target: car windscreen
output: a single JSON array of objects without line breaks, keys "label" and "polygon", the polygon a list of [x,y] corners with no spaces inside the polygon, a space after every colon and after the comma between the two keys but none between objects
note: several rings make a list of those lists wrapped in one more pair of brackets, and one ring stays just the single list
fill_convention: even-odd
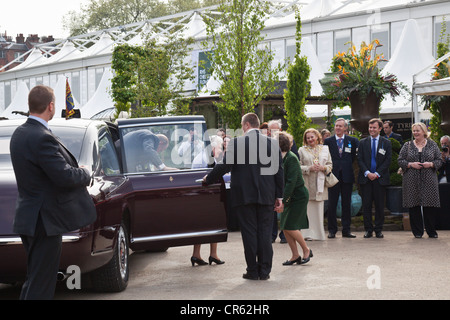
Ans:
[{"label": "car windscreen", "polygon": [[[52,131],[63,143],[71,152],[75,157],[77,161],[79,160],[81,148],[85,132],[85,128],[59,127],[52,127]],[[12,165],[10,155],[10,148],[9,148],[11,136],[16,128],[13,127],[5,127],[0,129],[0,169],[12,169]]]}]

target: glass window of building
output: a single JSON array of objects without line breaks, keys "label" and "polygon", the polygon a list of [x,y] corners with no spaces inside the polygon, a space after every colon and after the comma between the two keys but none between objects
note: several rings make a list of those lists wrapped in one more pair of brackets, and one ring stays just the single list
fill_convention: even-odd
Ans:
[{"label": "glass window of building", "polygon": [[319,33],[317,36],[317,55],[320,63],[324,72],[329,72],[333,55],[333,32],[322,32],[324,33]]},{"label": "glass window of building", "polygon": [[[387,61],[390,57],[390,51],[389,30],[389,24],[382,24],[380,25],[375,25],[371,27],[371,41],[375,40],[376,39],[379,41],[382,46],[377,48],[376,53],[378,54],[382,54]],[[381,62],[380,64],[380,68],[383,68],[386,64],[388,62]]]},{"label": "glass window of building", "polygon": [[434,36],[433,53],[436,58],[438,58],[437,55],[437,44],[441,41],[445,43],[450,36],[450,21],[446,21],[446,20],[444,16],[437,16],[435,17],[434,26]]},{"label": "glass window of building", "polygon": [[[271,41],[271,50],[274,57],[273,61],[272,62],[272,68],[274,69],[279,64],[283,65],[286,63],[285,56],[285,41],[283,40],[274,40],[276,41]],[[278,75],[282,77],[282,74]]]},{"label": "glass window of building", "polygon": [[289,38],[291,39],[286,39],[286,59],[288,64],[292,64],[293,63],[295,59],[296,49],[296,40],[293,38]]},{"label": "glass window of building", "polygon": [[343,30],[335,31],[334,36],[334,54],[336,54],[339,52],[346,52],[351,46],[351,33],[350,29],[346,29],[348,30]]},{"label": "glass window of building", "polygon": [[353,46],[354,44],[356,48],[360,48],[360,47],[363,42],[367,44],[370,42],[370,28],[366,26],[362,27],[352,28],[352,40]]}]

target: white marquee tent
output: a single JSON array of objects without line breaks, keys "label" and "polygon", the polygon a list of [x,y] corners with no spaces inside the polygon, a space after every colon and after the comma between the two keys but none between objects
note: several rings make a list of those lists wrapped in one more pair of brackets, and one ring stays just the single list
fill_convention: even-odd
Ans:
[{"label": "white marquee tent", "polygon": [[13,111],[28,112],[28,96],[29,90],[26,84],[22,81],[20,81],[17,90],[13,99],[11,103],[0,115],[0,117],[4,117],[10,119],[23,118],[23,116],[19,114],[14,114]]},{"label": "white marquee tent", "polygon": [[[405,0],[303,0],[283,1],[271,0],[272,4],[266,23],[266,34],[268,41],[284,39],[295,36],[295,15],[293,11],[295,5],[301,5],[303,36],[302,53],[306,55],[312,68],[311,79],[313,95],[318,95],[322,90],[318,81],[324,71],[324,62],[331,57],[333,49],[333,34],[342,30],[352,30],[351,34],[358,35],[359,40],[370,36],[370,31],[373,25],[383,25],[396,24],[397,28],[404,21],[405,23],[401,37],[395,44],[390,62],[386,65],[385,70],[394,73],[405,83],[412,87],[412,77],[425,67],[430,65],[431,46],[425,50],[423,43],[432,43],[430,39],[423,40],[417,30],[425,25],[431,30],[436,16],[450,14],[450,2],[443,0],[427,0],[423,1]],[[6,96],[16,97],[14,90],[20,90],[22,80],[30,87],[38,83],[53,86],[58,96],[65,96],[65,79],[67,75],[72,88],[78,91],[76,107],[85,110],[96,107],[90,114],[96,114],[100,105],[107,110],[114,106],[107,92],[111,62],[111,54],[115,44],[129,43],[133,45],[142,43],[142,30],[155,30],[152,26],[158,26],[155,36],[162,40],[165,34],[177,26],[181,26],[185,36],[194,36],[197,41],[192,56],[202,51],[200,43],[205,38],[205,27],[202,16],[215,10],[211,7],[112,28],[40,45],[26,53],[28,57],[25,62],[6,72],[0,72],[0,110],[8,108],[12,104]],[[398,101],[395,105],[387,100],[382,105],[382,113],[411,111],[411,102],[406,107]],[[327,115],[326,106],[307,106],[308,116]],[[424,72],[416,81],[417,87],[421,81],[427,80],[428,72]],[[56,102],[60,111],[65,105],[65,97]],[[349,109],[336,110],[336,113],[349,114]],[[218,86],[211,78],[207,86]],[[326,55],[322,51],[324,44],[328,46]],[[11,90],[10,94],[5,94],[5,90]],[[419,28],[415,20],[420,21]]]},{"label": "white marquee tent", "polygon": [[95,93],[92,97],[88,102],[88,103],[83,106],[80,111],[83,118],[91,118],[97,114],[114,106],[114,102],[109,92],[110,79],[111,79],[113,75],[110,68],[106,68],[98,87]]}]

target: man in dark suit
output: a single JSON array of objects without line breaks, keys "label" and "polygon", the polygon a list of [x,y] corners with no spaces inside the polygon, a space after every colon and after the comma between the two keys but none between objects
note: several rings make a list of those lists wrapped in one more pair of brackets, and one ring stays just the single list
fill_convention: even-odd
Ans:
[{"label": "man in dark suit", "polygon": [[401,135],[394,132],[393,131],[393,122],[389,120],[388,120],[383,123],[383,128],[385,135],[387,139],[392,138],[393,138],[399,142],[401,146],[402,144],[403,146],[403,139]]},{"label": "man in dark suit", "polygon": [[52,299],[54,295],[62,243],[62,234],[93,223],[96,218],[96,210],[92,199],[88,193],[86,186],[90,185],[91,177],[88,169],[78,167],[77,161],[69,151],[51,132],[48,127],[48,121],[52,119],[55,112],[55,97],[52,89],[41,85],[33,88],[29,93],[28,100],[30,115],[26,122],[17,128],[11,137],[10,152],[18,188],[18,196],[13,230],[20,235],[27,254],[27,278],[22,288],[20,299]]},{"label": "man in dark suit", "polygon": [[247,272],[242,276],[246,279],[259,280],[267,280],[272,267],[273,252],[271,239],[274,205],[277,210],[283,207],[282,202],[284,183],[281,153],[277,141],[259,133],[259,120],[256,114],[248,113],[242,117],[241,125],[245,135],[230,141],[222,164],[217,164],[214,168],[204,179],[205,184],[215,183],[226,173],[231,171],[231,203],[239,219],[247,266]]},{"label": "man in dark suit", "polygon": [[342,236],[348,238],[355,238],[356,236],[350,232],[351,218],[351,197],[353,186],[355,180],[353,168],[353,163],[356,158],[356,152],[359,143],[358,139],[344,134],[348,129],[347,120],[340,118],[335,121],[334,135],[324,140],[324,144],[328,146],[332,158],[333,166],[332,173],[338,178],[339,182],[334,186],[328,189],[328,238],[334,238],[337,231],[337,224],[336,209],[340,194],[341,198],[342,215],[341,219],[342,225]]},{"label": "man in dark suit", "polygon": [[[358,152],[358,158],[359,170],[358,181],[361,187],[363,204],[363,215],[365,231],[364,238],[371,238],[374,230],[377,238],[383,238],[382,230],[384,222],[384,204],[386,188],[390,183],[389,168],[391,162],[392,150],[391,141],[384,137],[380,136],[383,124],[380,119],[371,119],[369,122],[369,132],[370,136],[365,138],[360,141]],[[375,228],[372,223],[372,206],[373,202],[375,206]]]}]

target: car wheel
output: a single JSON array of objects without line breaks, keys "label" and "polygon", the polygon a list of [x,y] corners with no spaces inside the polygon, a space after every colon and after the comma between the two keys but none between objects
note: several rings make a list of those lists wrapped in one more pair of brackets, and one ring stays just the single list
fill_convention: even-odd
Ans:
[{"label": "car wheel", "polygon": [[92,273],[91,279],[94,290],[106,292],[118,292],[122,291],[127,287],[129,276],[129,243],[127,230],[123,222],[119,229],[117,237],[117,242],[114,249],[114,253],[112,259],[104,266]]}]

